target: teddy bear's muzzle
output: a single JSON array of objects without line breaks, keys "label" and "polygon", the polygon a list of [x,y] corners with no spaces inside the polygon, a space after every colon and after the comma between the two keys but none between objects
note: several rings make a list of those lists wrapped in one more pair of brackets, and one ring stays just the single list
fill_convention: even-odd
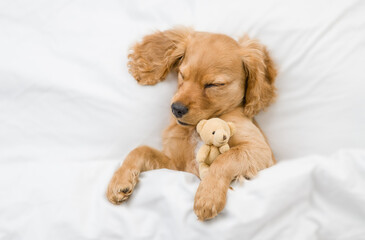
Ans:
[{"label": "teddy bear's muzzle", "polygon": [[216,131],[214,138],[214,145],[217,146],[222,146],[228,142],[228,136],[227,138],[228,134],[224,131]]}]

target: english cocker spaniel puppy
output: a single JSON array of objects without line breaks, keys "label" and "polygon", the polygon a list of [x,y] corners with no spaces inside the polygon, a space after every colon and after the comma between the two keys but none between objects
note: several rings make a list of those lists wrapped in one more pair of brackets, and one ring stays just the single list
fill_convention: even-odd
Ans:
[{"label": "english cocker spaniel puppy", "polygon": [[200,120],[215,117],[234,123],[236,127],[236,132],[229,141],[230,150],[220,155],[209,168],[209,172],[201,182],[195,195],[194,210],[200,221],[215,217],[224,208],[226,201],[226,194],[232,180],[243,177],[249,179],[255,176],[260,170],[272,166],[275,162],[272,151],[264,135],[253,118],[259,111],[270,105],[274,100],[276,91],[274,83],[277,72],[266,48],[256,40],[251,39],[245,36],[237,41],[226,35],[196,31],[186,28],[176,28],[145,36],[141,42],[135,44],[129,57],[129,71],[140,85],[153,85],[163,80],[170,71],[175,70],[178,74],[178,89],[171,102],[172,117],[170,124],[163,133],[163,150],[159,151],[148,146],[140,146],[129,153],[122,165],[115,173],[108,186],[107,197],[112,203],[119,204],[126,200],[132,193],[141,172],[154,169],[165,168],[189,172],[198,176],[198,166],[194,156],[198,140],[195,126]]}]

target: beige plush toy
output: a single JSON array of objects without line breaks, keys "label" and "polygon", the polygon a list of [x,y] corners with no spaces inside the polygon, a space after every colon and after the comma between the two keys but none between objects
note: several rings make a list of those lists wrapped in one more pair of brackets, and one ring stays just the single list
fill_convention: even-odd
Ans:
[{"label": "beige plush toy", "polygon": [[196,159],[199,164],[199,173],[201,180],[205,177],[209,169],[209,167],[219,154],[223,153],[229,150],[230,148],[228,144],[230,137],[234,134],[235,128],[234,124],[231,122],[227,122],[219,118],[213,118],[208,120],[201,120],[198,124],[196,128],[198,133],[205,144],[200,148],[197,154]]}]

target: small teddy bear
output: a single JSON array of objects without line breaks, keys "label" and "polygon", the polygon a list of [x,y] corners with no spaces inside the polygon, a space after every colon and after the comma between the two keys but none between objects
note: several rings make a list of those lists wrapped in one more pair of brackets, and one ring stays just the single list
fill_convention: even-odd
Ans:
[{"label": "small teddy bear", "polygon": [[227,122],[219,118],[212,118],[208,120],[201,120],[198,124],[196,128],[198,133],[205,144],[200,148],[197,154],[196,159],[199,164],[199,175],[202,180],[206,175],[208,173],[209,167],[219,154],[226,152],[230,149],[228,142],[230,138],[235,132],[235,125],[231,122]]}]

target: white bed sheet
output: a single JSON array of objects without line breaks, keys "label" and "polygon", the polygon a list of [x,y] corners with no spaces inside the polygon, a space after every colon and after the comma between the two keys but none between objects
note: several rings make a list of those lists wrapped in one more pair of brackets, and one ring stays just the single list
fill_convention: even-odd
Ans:
[{"label": "white bed sheet", "polygon": [[[365,81],[363,71],[365,51],[365,1],[347,1],[313,0],[307,1],[269,0],[249,1],[115,1],[15,1],[5,0],[0,2],[0,187],[0,239],[249,239],[365,239],[364,186],[365,138]],[[126,67],[128,47],[144,35],[158,29],[163,30],[176,25],[189,25],[198,30],[224,33],[236,38],[246,32],[266,44],[279,68],[277,83],[279,95],[276,103],[265,112],[260,114],[257,119],[269,139],[279,164],[262,172],[259,177],[229,192],[226,209],[215,220],[204,223],[198,222],[192,210],[194,194],[199,182],[197,178],[186,173],[158,170],[142,174],[140,183],[131,199],[122,206],[111,205],[106,200],[104,194],[109,178],[128,152],[138,145],[147,144],[157,148],[161,146],[161,132],[168,122],[170,100],[176,86],[175,77],[172,73],[166,81],[152,87],[140,87],[129,74]]]}]

